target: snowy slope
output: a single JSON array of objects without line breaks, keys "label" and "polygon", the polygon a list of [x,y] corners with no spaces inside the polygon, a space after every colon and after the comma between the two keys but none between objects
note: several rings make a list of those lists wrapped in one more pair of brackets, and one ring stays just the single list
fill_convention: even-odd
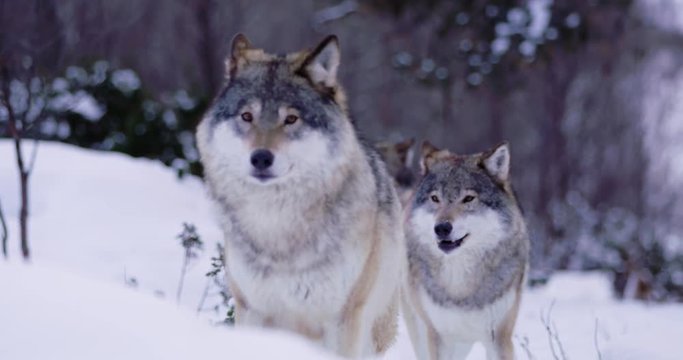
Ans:
[{"label": "snowy slope", "polygon": [[[204,276],[214,244],[221,238],[200,180],[190,178],[179,182],[172,171],[153,161],[131,158],[120,154],[96,152],[54,143],[41,143],[32,183],[31,241],[33,257],[31,265],[19,264],[16,240],[17,184],[11,143],[0,140],[0,200],[10,223],[12,262],[0,261],[0,359],[104,359],[271,358],[322,358],[327,356],[294,335],[242,329],[234,330],[208,325],[208,319],[196,316],[196,308],[206,280]],[[547,286],[526,292],[520,313],[515,339],[518,359],[554,359],[549,337],[542,318],[546,318],[562,344],[562,351],[555,343],[554,352],[563,351],[569,359],[598,359],[598,350],[603,359],[680,359],[683,348],[678,339],[683,332],[683,306],[616,302],[612,297],[608,280],[604,275],[566,273],[555,276]],[[180,232],[183,220],[194,223],[206,244],[206,250],[188,273],[180,307],[175,304],[175,295],[182,259],[182,251],[175,236]],[[403,325],[399,338],[384,359],[415,359]],[[124,285],[124,271],[127,277],[135,277],[139,284],[135,289]],[[485,358],[482,347],[477,346],[470,355],[471,360]]]},{"label": "snowy slope", "polygon": [[320,359],[332,357],[300,338],[281,332],[246,330],[237,331],[223,327],[213,327],[186,311],[181,311],[172,303],[119,286],[114,286],[80,274],[73,274],[58,268],[34,264],[30,265],[0,264],[0,284],[2,288],[0,299],[0,360],[88,359],[111,360],[130,359],[159,360],[182,359],[269,359],[280,358],[283,353],[291,355],[293,359]]},{"label": "snowy slope", "polygon": [[[183,253],[176,236],[182,231],[182,222],[190,222],[196,225],[207,250],[190,269],[184,288],[183,303],[195,307],[205,283],[204,275],[209,268],[209,259],[217,242],[222,241],[199,179],[189,178],[179,181],[174,173],[158,162],[142,159],[133,159],[123,154],[107,152],[81,151],[74,147],[56,143],[43,143],[39,146],[35,170],[31,178],[30,237],[33,261],[38,264],[58,266],[76,272],[86,272],[93,277],[113,283],[124,284],[124,277],[135,278],[142,288],[174,299],[180,275]],[[14,238],[10,245],[11,257],[19,257],[17,216],[20,202],[13,152],[10,142],[0,140],[0,200],[9,221],[10,231]],[[31,148],[29,143],[25,148],[28,155]]]}]

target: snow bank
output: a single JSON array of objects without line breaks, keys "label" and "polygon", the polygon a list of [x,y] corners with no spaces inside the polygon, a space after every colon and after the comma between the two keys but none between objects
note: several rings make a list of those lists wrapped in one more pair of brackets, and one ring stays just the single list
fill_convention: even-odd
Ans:
[{"label": "snow bank", "polygon": [[281,359],[283,354],[292,359],[322,359],[332,358],[304,340],[286,333],[261,330],[236,330],[212,326],[188,312],[180,311],[172,303],[120,286],[113,286],[83,275],[37,264],[23,265],[0,263],[0,282],[2,289],[0,300],[0,359],[42,360],[47,359],[143,359],[147,360],[196,359]]},{"label": "snow bank", "polygon": [[[205,273],[210,269],[209,262],[215,246],[222,239],[201,183],[198,179],[189,177],[179,182],[175,173],[158,162],[144,159],[134,159],[119,153],[88,151],[64,144],[43,142],[39,145],[36,166],[30,182],[31,213],[29,234],[33,262],[42,265],[57,266],[76,273],[84,273],[97,279],[119,284],[124,284],[124,277],[135,278],[142,290],[174,298],[181,270],[183,251],[176,236],[181,232],[183,221],[195,224],[205,244],[205,251],[189,270],[184,287],[182,303],[190,307],[196,307],[205,284]],[[11,143],[7,141],[0,141],[0,196],[12,237],[10,243],[11,257],[19,257],[17,218],[20,203],[16,171]],[[25,148],[26,154],[31,153],[30,141]]]},{"label": "snow bank", "polygon": [[[598,350],[604,360],[622,360],[627,359],[672,360],[681,358],[680,336],[683,332],[683,307],[679,304],[672,305],[650,304],[629,301],[621,302],[615,300],[611,294],[611,286],[607,275],[600,273],[557,273],[547,286],[529,291],[525,294],[520,312],[515,336],[518,356],[525,358],[525,352],[520,345],[527,337],[530,351],[536,359],[553,359],[546,322],[558,336],[568,359],[598,359]],[[554,348],[559,355],[559,347]]]}]

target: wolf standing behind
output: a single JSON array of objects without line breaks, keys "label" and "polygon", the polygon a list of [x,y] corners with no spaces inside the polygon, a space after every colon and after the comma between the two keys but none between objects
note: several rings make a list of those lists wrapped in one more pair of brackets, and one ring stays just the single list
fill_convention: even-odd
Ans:
[{"label": "wolf standing behind", "polygon": [[412,168],[413,158],[413,149],[414,139],[411,138],[400,142],[381,142],[376,144],[376,148],[385,162],[389,173],[394,180],[395,187],[402,205],[405,207],[408,203],[412,194],[412,191],[415,180],[414,172]]},{"label": "wolf standing behind", "polygon": [[397,274],[402,273],[404,245],[400,223],[400,206],[390,178],[376,152],[361,143],[347,114],[345,95],[337,80],[340,52],[336,37],[330,36],[312,50],[274,56],[252,46],[241,33],[233,39],[231,55],[227,62],[227,82],[198,127],[197,138],[209,190],[220,212],[221,225],[225,234],[228,281],[236,302],[236,324],[287,329],[303,335],[342,355],[354,357],[383,352],[395,338],[400,284]]},{"label": "wolf standing behind", "polygon": [[417,187],[413,202],[408,208],[405,226],[408,253],[409,271],[403,291],[403,303],[410,336],[419,359],[464,359],[475,341],[484,342],[488,359],[514,359],[514,350],[511,338],[517,315],[528,261],[529,241],[525,224],[509,180],[509,165],[510,159],[508,145],[504,144],[484,153],[462,156],[438,149],[425,142],[422,157],[423,177]]}]

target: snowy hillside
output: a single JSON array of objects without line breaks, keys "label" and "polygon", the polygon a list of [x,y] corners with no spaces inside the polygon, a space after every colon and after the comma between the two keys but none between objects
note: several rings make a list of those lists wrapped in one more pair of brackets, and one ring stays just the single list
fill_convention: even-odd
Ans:
[{"label": "snowy hillside", "polygon": [[51,267],[34,264],[30,266],[11,264],[0,264],[0,283],[2,290],[0,301],[0,359],[13,360],[28,359],[143,359],[147,360],[190,359],[209,359],[234,358],[254,358],[267,359],[280,358],[283,353],[290,354],[297,359],[311,359],[332,358],[304,340],[286,333],[249,330],[233,331],[224,327],[213,327],[197,318],[193,313],[179,309],[175,304],[119,286],[114,286],[82,274],[75,274],[58,267]]},{"label": "snowy hillside", "polygon": [[[0,359],[92,359],[284,358],[315,359],[328,357],[320,350],[291,334],[211,326],[206,316],[198,316],[196,310],[204,288],[214,246],[221,238],[200,180],[190,178],[178,181],[174,172],[153,161],[131,158],[120,154],[96,152],[54,143],[41,143],[31,186],[31,205],[30,234],[33,257],[31,264],[20,264],[17,242],[18,187],[11,144],[0,140],[0,198],[10,226],[10,262],[0,260]],[[683,332],[683,306],[616,302],[612,297],[608,279],[600,274],[565,274],[557,274],[546,287],[526,292],[515,336],[518,359],[554,359],[553,353],[572,359],[679,359],[682,348],[678,340]],[[188,272],[180,305],[176,305],[175,297],[183,256],[182,250],[176,238],[184,221],[194,223],[205,244],[205,250]],[[403,326],[400,337],[384,359],[414,359],[410,344]],[[476,346],[469,359],[484,359],[483,349]],[[546,324],[558,338],[550,339]],[[133,277],[138,286],[129,286]]]}]

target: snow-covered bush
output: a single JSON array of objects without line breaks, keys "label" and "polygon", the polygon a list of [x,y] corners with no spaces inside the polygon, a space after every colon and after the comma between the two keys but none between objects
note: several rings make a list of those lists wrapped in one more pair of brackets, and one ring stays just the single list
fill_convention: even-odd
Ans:
[{"label": "snow-covered bush", "polygon": [[[47,114],[39,126],[37,138],[60,141],[92,149],[122,152],[133,156],[157,159],[177,170],[179,176],[187,173],[200,174],[201,170],[194,142],[193,130],[206,105],[206,99],[194,99],[184,90],[154,98],[146,92],[140,79],[132,69],[114,69],[105,61],[98,61],[88,68],[69,66],[64,74],[46,83]],[[20,87],[27,88],[28,84],[16,84]]]},{"label": "snow-covered bush", "polygon": [[612,276],[615,293],[620,297],[658,301],[683,300],[683,250],[682,239],[674,233],[663,231],[667,227],[639,217],[627,209],[616,207],[605,209],[597,209],[577,192],[571,192],[563,202],[553,202],[552,209],[553,228],[563,239],[554,243],[547,252],[552,255],[540,260],[541,267],[549,271],[559,269],[582,270],[600,270],[609,272]]}]

